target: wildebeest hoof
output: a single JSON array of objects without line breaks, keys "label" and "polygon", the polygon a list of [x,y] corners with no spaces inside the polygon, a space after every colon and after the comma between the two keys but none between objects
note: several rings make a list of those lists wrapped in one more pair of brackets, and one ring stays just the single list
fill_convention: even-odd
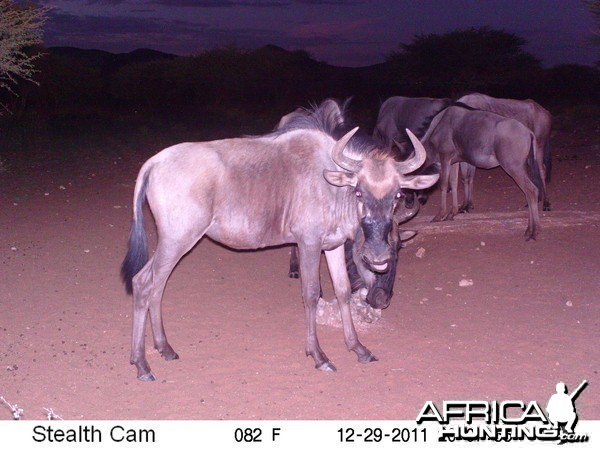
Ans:
[{"label": "wildebeest hoof", "polygon": [[452,218],[452,214],[450,212],[449,214],[441,215],[437,215],[433,218],[431,222],[440,222],[453,219]]},{"label": "wildebeest hoof", "polygon": [[139,374],[137,378],[141,381],[155,381],[156,379],[156,378],[151,372],[147,372],[149,373]]},{"label": "wildebeest hoof", "polygon": [[179,355],[176,352],[172,351],[173,352],[165,352],[161,353],[161,355],[164,359],[168,361],[173,360],[179,359]]},{"label": "wildebeest hoof", "polygon": [[363,357],[359,357],[358,360],[359,362],[364,364],[372,362],[378,361],[378,358],[374,355],[371,353],[369,353],[369,354]]},{"label": "wildebeest hoof", "polygon": [[166,344],[165,348],[161,349],[157,347],[155,347],[159,352],[164,359],[168,361],[176,359],[180,359],[178,355],[169,344]]},{"label": "wildebeest hoof", "polygon": [[337,370],[336,368],[331,361],[326,361],[321,364],[316,366],[315,367],[319,370],[327,372],[334,372]]},{"label": "wildebeest hoof", "polygon": [[297,271],[290,271],[288,274],[289,278],[293,278],[298,279],[299,277],[299,272]]}]

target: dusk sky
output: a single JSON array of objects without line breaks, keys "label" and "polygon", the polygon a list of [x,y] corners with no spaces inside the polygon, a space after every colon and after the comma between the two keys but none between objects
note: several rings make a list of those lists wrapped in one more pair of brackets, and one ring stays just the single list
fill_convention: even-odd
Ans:
[{"label": "dusk sky", "polygon": [[293,0],[43,0],[39,2],[54,7],[46,27],[45,46],[69,46],[97,49],[120,53],[140,48],[148,48],[180,55],[194,55],[206,50],[231,44],[250,49],[272,44],[291,50],[304,49],[318,60],[339,66],[365,66],[381,62],[402,43],[409,43],[416,34],[443,33],[464,28],[486,26],[516,34],[529,41],[525,49],[541,59],[546,67],[564,63],[593,64],[600,59],[600,47],[591,45],[588,40],[593,34],[593,19],[582,0]]}]

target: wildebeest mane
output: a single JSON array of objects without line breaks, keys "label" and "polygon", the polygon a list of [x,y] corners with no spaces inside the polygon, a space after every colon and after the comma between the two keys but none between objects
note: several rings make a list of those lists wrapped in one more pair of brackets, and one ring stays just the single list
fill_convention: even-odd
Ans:
[{"label": "wildebeest mane", "polygon": [[337,139],[339,138],[340,128],[346,121],[345,115],[347,106],[350,100],[349,98],[341,104],[337,101],[332,99],[328,99],[319,104],[311,103],[310,107],[306,108],[299,108],[299,112],[292,117],[286,124],[271,134],[278,135],[300,129],[319,130]]},{"label": "wildebeest mane", "polygon": [[[350,149],[354,154],[364,155],[368,154],[372,157],[379,158],[384,158],[390,156],[395,157],[395,153],[393,149],[383,145],[371,136],[359,129],[358,131],[349,142]],[[352,127],[347,127],[348,132]]]},{"label": "wildebeest mane", "polygon": [[464,103],[456,101],[447,101],[443,107],[425,119],[415,134],[419,139],[423,139],[426,134],[434,121],[439,115],[451,107],[458,107],[466,109],[472,111],[479,110],[476,108],[474,108]]},{"label": "wildebeest mane", "polygon": [[[356,126],[350,123],[347,117],[347,109],[351,99],[350,97],[341,103],[332,99],[328,99],[319,104],[313,104],[308,108],[301,108],[301,111],[296,114],[283,126],[272,134],[279,135],[295,130],[304,129],[319,130],[338,140]],[[349,142],[347,147],[349,152],[359,155],[369,154],[373,156],[379,156],[383,157],[394,154],[388,148],[384,148],[381,144],[359,128],[358,130]]]},{"label": "wildebeest mane", "polygon": [[[455,103],[448,99],[444,99],[442,107],[424,119],[423,121],[417,130],[412,130],[416,137],[422,139],[426,133],[434,118],[440,113]],[[404,131],[403,135],[405,135],[408,142],[408,137]]]},{"label": "wildebeest mane", "polygon": [[448,106],[455,106],[464,108],[468,110],[474,111],[475,110],[482,110],[478,108],[475,108],[462,102],[458,101],[454,102]]}]

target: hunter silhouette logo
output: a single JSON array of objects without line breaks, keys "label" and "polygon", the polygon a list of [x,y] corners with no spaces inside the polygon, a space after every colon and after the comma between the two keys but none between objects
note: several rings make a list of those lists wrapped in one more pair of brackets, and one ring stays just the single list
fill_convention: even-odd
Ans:
[{"label": "hunter silhouette logo", "polygon": [[578,419],[574,403],[575,399],[588,384],[587,380],[583,380],[577,388],[569,395],[565,383],[561,382],[557,383],[556,388],[556,393],[551,396],[548,402],[546,409],[550,421],[557,429],[563,428],[566,433],[573,434],[575,425]]},{"label": "hunter silhouette logo", "polygon": [[482,400],[462,400],[444,401],[440,408],[432,401],[426,401],[417,417],[416,423],[436,422],[442,426],[438,437],[439,441],[452,442],[460,440],[473,441],[537,441],[559,441],[559,445],[569,442],[589,442],[588,434],[575,434],[574,429],[578,419],[574,402],[589,382],[584,379],[570,395],[564,382],[559,382],[556,386],[556,393],[551,395],[545,410],[534,400],[527,402],[519,400],[492,401]]}]

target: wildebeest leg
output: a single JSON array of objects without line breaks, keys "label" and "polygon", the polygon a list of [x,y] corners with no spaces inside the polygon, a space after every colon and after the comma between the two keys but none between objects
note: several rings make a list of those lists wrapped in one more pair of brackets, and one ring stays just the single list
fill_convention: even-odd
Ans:
[{"label": "wildebeest leg", "polygon": [[528,222],[528,226],[525,232],[526,240],[536,239],[539,229],[538,191],[537,187],[529,177],[525,165],[515,166],[503,166],[504,170],[513,178],[519,187],[525,194],[527,202],[529,215]]},{"label": "wildebeest leg", "polygon": [[457,213],[458,209],[458,186],[459,164],[457,163],[450,165],[450,177],[449,177],[451,192],[452,190],[452,208],[450,212],[445,216],[444,220],[452,220]]},{"label": "wildebeest leg", "polygon": [[543,211],[551,211],[551,205],[546,190],[544,190],[545,192],[543,198]]},{"label": "wildebeest leg", "polygon": [[[296,278],[296,279],[300,277],[299,258],[298,249],[297,245],[293,245],[290,254],[290,267],[288,275],[291,278]],[[320,297],[322,297],[322,289],[320,289]]]},{"label": "wildebeest leg", "polygon": [[290,257],[290,263],[288,276],[291,278],[299,278],[300,275],[299,270],[299,264],[298,249],[296,245],[291,246]]},{"label": "wildebeest leg", "polygon": [[188,239],[179,241],[160,241],[154,255],[133,279],[133,324],[132,349],[130,362],[136,366],[139,379],[143,381],[152,381],[156,379],[151,371],[145,355],[145,337],[146,319],[149,313],[151,321],[155,347],[166,360],[178,359],[178,355],[169,344],[166,337],[162,320],[161,305],[164,289],[168,278],[180,258],[189,251],[197,239]]},{"label": "wildebeest leg", "polygon": [[440,209],[438,213],[432,220],[432,222],[444,221],[447,213],[447,193],[448,189],[451,166],[448,160],[441,160],[441,170],[440,179],[439,183],[441,191],[441,205]]},{"label": "wildebeest leg", "polygon": [[[547,186],[544,176],[545,178],[544,172],[541,172],[541,177],[543,189],[542,196],[542,205],[543,211],[551,211],[551,205],[547,192]],[[539,165],[540,170],[543,170],[543,164]]]},{"label": "wildebeest leg", "polygon": [[550,181],[549,172],[551,169],[551,165],[550,144],[549,139],[542,139],[538,140],[536,139],[537,158],[536,159],[544,188],[544,192],[542,193],[543,211],[551,211],[551,205],[547,193],[546,184]]},{"label": "wildebeest leg", "polygon": [[460,213],[467,213],[471,212],[474,208],[473,201],[473,191],[474,179],[476,167],[470,164],[465,162],[461,162],[460,167],[462,178],[464,190],[464,199],[462,204],[458,211]]},{"label": "wildebeest leg", "polygon": [[137,371],[137,378],[143,381],[154,381],[155,378],[151,371],[145,355],[145,336],[146,320],[149,308],[149,299],[150,291],[148,284],[152,282],[151,278],[152,274],[150,267],[152,260],[136,275],[133,281],[133,327],[130,363],[136,365]]},{"label": "wildebeest leg", "polygon": [[325,371],[336,371],[335,367],[325,354],[320,347],[317,336],[316,323],[316,314],[317,306],[320,296],[320,287],[319,272],[320,256],[321,252],[320,245],[311,245],[298,243],[298,247],[300,260],[300,274],[302,289],[302,294],[305,310],[307,331],[306,346],[306,355],[313,357],[317,369]]},{"label": "wildebeest leg", "polygon": [[354,326],[350,309],[350,284],[346,269],[344,247],[340,245],[338,248],[325,252],[326,259],[333,284],[335,293],[338,303],[342,320],[345,341],[347,348],[357,354],[359,362],[366,363],[378,360],[367,348],[360,343]]},{"label": "wildebeest leg", "polygon": [[154,344],[155,349],[158,350],[162,357],[167,360],[171,360],[180,358],[170,345],[167,340],[162,318],[162,296],[166,283],[168,277],[183,254],[190,250],[187,249],[180,254],[178,252],[173,254],[171,258],[163,258],[163,265],[157,270],[166,275],[164,279],[159,280],[162,285],[156,288],[160,292],[160,296],[155,301],[151,301],[149,307],[150,318],[152,327]]},{"label": "wildebeest leg", "polygon": [[543,147],[544,146],[540,147],[541,143],[536,140],[536,156],[534,164],[536,164],[540,178],[539,183],[539,188],[538,201],[542,201],[542,205],[543,211],[550,211],[551,207],[550,202],[548,198],[546,186],[546,169],[544,163]]}]

